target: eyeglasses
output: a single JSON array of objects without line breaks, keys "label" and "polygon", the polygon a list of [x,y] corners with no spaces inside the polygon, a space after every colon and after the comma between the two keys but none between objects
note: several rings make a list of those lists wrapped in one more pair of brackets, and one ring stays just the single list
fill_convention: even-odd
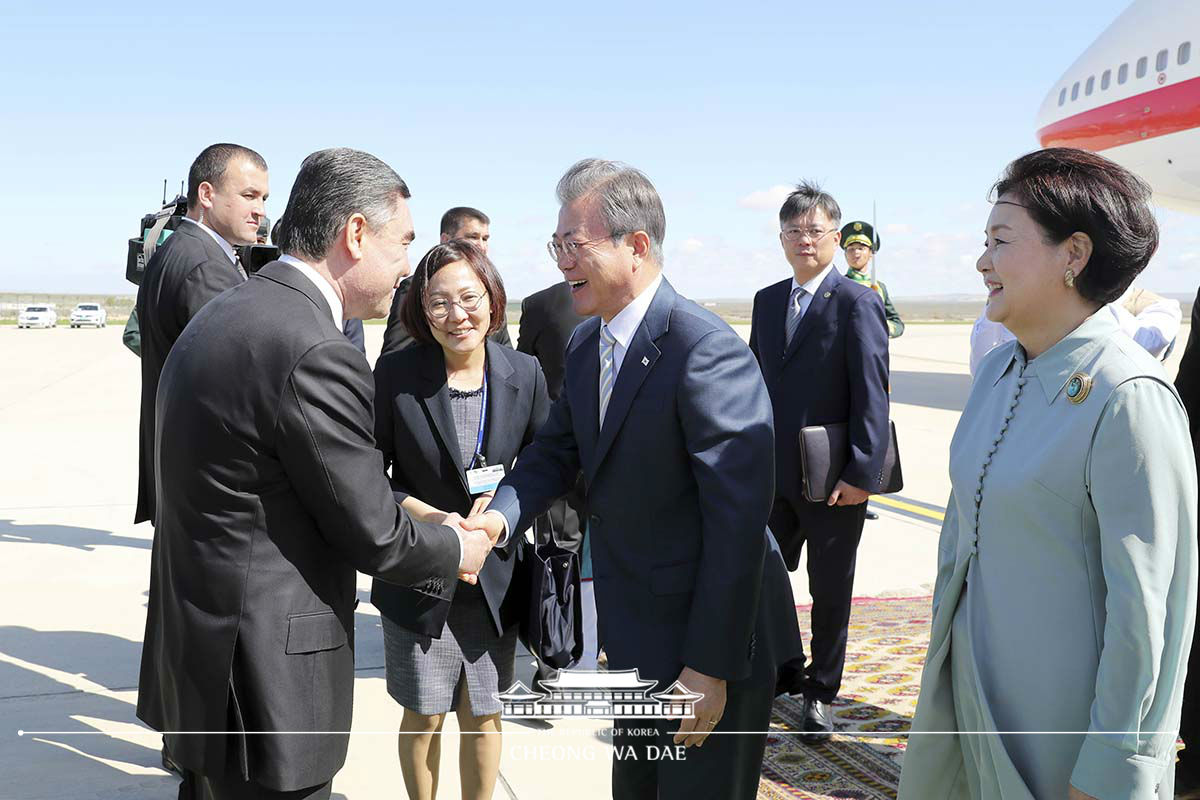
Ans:
[{"label": "eyeglasses", "polygon": [[450,313],[452,307],[457,306],[469,314],[478,310],[489,295],[485,293],[470,292],[463,295],[456,301],[445,298],[436,298],[425,305],[426,312],[431,318],[439,320],[445,319]]},{"label": "eyeglasses", "polygon": [[546,244],[551,257],[556,263],[566,258],[571,258],[577,256],[579,248],[606,240],[610,240],[625,233],[623,232],[613,232],[605,236],[600,237],[590,240],[576,241],[566,240],[558,241],[552,240]]},{"label": "eyeglasses", "polygon": [[838,229],[832,229],[824,230],[817,228],[789,228],[782,231],[782,235],[784,239],[790,242],[796,242],[804,239],[808,239],[815,242],[836,231]]}]

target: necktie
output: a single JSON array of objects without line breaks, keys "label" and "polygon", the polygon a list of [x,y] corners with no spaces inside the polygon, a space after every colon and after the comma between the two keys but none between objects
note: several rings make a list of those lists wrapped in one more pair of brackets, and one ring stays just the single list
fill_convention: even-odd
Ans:
[{"label": "necktie", "polygon": [[235,265],[243,280],[248,280],[248,274],[242,262],[242,254],[240,250],[235,248]]},{"label": "necktie", "polygon": [[805,293],[804,289],[800,287],[795,287],[792,291],[789,302],[788,316],[786,322],[786,329],[785,348],[790,345],[802,318],[800,302]]},{"label": "necktie", "polygon": [[616,340],[609,330],[607,326],[602,324],[600,332],[600,345],[599,418],[600,426],[602,427],[607,407],[609,403],[615,381],[615,364],[614,360]]}]

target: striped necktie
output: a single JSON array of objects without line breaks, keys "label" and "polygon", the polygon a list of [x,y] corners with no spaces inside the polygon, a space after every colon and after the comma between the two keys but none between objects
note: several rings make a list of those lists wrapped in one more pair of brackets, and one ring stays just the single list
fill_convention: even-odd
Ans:
[{"label": "striped necktie", "polygon": [[600,344],[599,348],[600,362],[599,401],[599,422],[602,427],[607,407],[609,403],[615,381],[615,346],[616,340],[606,325],[602,324],[600,331]]},{"label": "striped necktie", "polygon": [[800,302],[806,292],[803,288],[796,286],[792,291],[789,302],[788,316],[786,322],[786,328],[785,349],[791,344],[802,317]]}]

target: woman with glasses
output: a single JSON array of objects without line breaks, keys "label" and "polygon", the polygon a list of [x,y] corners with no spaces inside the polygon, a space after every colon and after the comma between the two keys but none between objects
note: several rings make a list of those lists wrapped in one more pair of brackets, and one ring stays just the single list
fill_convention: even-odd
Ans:
[{"label": "woman with glasses", "polygon": [[898,795],[913,800],[1001,798],[1007,800],[1103,798],[1170,799],[1186,664],[1191,642],[1197,583],[1197,486],[1187,416],[1160,363],[1125,333],[1105,306],[1122,295],[1157,250],[1158,234],[1145,183],[1108,159],[1082,150],[1052,147],[1011,162],[998,183],[977,268],[990,295],[986,314],[1017,337],[983,357],[950,448],[951,496],[940,538],[931,638]]},{"label": "woman with glasses", "polygon": [[[545,380],[537,360],[486,338],[506,323],[504,287],[496,271],[482,251],[463,239],[434,246],[420,262],[401,310],[402,321],[418,345],[382,356],[376,366],[375,437],[399,503],[414,516],[436,523],[453,514],[466,515],[496,484],[548,415],[549,403]],[[497,778],[501,753],[499,693],[512,685],[517,615],[522,610],[508,600],[520,535],[512,535],[491,552],[475,584],[438,581],[406,588],[375,580],[370,599],[382,615],[388,693],[405,708],[397,747],[409,798],[430,800],[436,795],[442,727],[446,713],[455,711],[462,734],[459,758],[463,798],[491,798]]]}]

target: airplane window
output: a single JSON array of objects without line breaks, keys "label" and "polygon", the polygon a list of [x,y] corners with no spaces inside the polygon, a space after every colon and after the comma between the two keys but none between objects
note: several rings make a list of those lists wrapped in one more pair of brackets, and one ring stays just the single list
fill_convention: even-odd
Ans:
[{"label": "airplane window", "polygon": [[1077,99],[1079,95],[1080,84],[1079,82],[1075,82],[1072,88],[1071,95],[1071,100],[1073,101]]},{"label": "airplane window", "polygon": [[1128,78],[1129,67],[1128,63],[1123,63],[1118,70],[1118,84],[1124,84]]},{"label": "airplane window", "polygon": [[1160,72],[1164,71],[1167,67],[1169,58],[1168,51],[1169,50],[1163,49],[1156,55],[1156,70]]},{"label": "airplane window", "polygon": [[1090,75],[1086,82],[1085,89],[1085,94],[1090,96],[1093,92],[1095,83],[1095,77]]},{"label": "airplane window", "polygon": [[1147,57],[1142,57],[1138,59],[1136,67],[1136,78],[1144,78],[1147,72],[1148,61]]},{"label": "airplane window", "polygon": [[1111,70],[1106,70],[1102,73],[1101,80],[1101,91],[1106,90],[1109,88],[1111,81]]},{"label": "airplane window", "polygon": [[1064,105],[1066,98],[1066,93],[1067,91],[1065,87],[1060,91],[1058,102],[1059,107],[1060,106]]},{"label": "airplane window", "polygon": [[1177,61],[1178,65],[1185,65],[1190,59],[1190,42],[1184,42],[1179,46],[1177,54]]}]

